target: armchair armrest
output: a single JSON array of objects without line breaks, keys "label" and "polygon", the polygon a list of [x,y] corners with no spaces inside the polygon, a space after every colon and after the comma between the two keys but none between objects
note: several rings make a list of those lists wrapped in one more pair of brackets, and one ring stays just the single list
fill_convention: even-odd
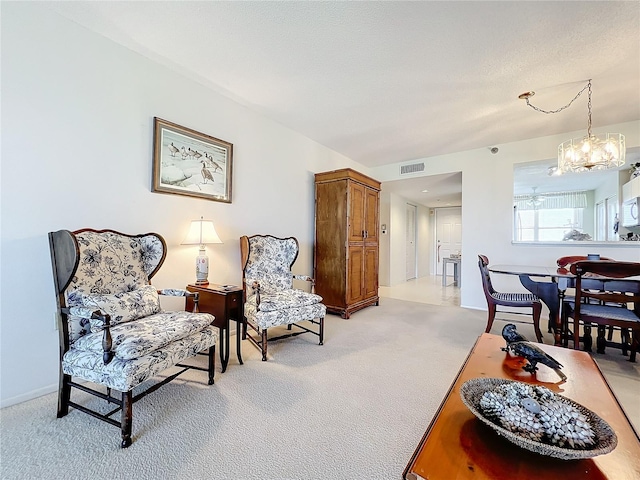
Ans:
[{"label": "armchair armrest", "polygon": [[315,293],[315,279],[309,276],[305,275],[299,275],[293,274],[293,278],[298,280],[307,281],[311,283],[311,293]]},{"label": "armchair armrest", "polygon": [[198,296],[197,292],[189,292],[188,290],[182,289],[160,289],[162,290],[157,290],[158,295],[173,296],[182,296],[189,297]]},{"label": "armchair armrest", "polygon": [[182,296],[187,297],[193,299],[194,305],[193,313],[199,313],[199,308],[198,304],[199,300],[199,292],[191,292],[185,289],[162,289],[157,291],[158,295],[173,296]]},{"label": "armchair armrest", "polygon": [[244,280],[245,285],[252,290],[256,297],[256,307],[259,311],[260,299],[260,291],[261,287],[259,282],[254,280]]},{"label": "armchair armrest", "polygon": [[102,321],[104,326],[103,331],[102,345],[103,351],[103,361],[106,366],[114,357],[114,353],[111,351],[112,347],[112,337],[110,331],[110,324],[111,318],[109,314],[105,314],[98,310],[93,310],[88,307],[72,307],[68,308],[61,308],[61,313],[69,315],[76,316],[90,320],[93,319]]}]

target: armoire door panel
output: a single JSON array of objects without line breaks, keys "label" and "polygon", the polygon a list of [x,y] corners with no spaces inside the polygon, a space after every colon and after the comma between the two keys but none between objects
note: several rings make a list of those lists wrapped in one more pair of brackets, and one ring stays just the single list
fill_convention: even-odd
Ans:
[{"label": "armoire door panel", "polygon": [[365,225],[364,229],[366,233],[365,241],[369,243],[378,243],[378,229],[379,221],[378,217],[379,213],[379,192],[370,188],[366,188],[365,193]]},{"label": "armoire door panel", "polygon": [[363,295],[364,273],[363,269],[364,263],[363,253],[364,251],[362,247],[349,247],[348,272],[348,278],[347,285],[348,291],[347,302],[352,303],[360,301],[364,298]]},{"label": "armoire door panel", "polygon": [[360,241],[364,240],[365,222],[365,186],[351,182],[349,189],[350,193],[349,198],[349,242]]},{"label": "armoire door panel", "polygon": [[378,246],[374,247],[365,247],[364,254],[364,298],[369,298],[378,295]]}]

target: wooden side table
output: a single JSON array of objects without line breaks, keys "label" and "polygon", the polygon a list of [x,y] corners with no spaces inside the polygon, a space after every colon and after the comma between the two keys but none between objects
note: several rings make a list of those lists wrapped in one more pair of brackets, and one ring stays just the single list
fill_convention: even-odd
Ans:
[{"label": "wooden side table", "polygon": [[[224,286],[216,284],[200,285],[194,285],[190,284],[185,288],[191,292],[199,292],[199,312],[212,314],[215,318],[213,325],[220,329],[220,356],[222,367],[222,372],[225,373],[229,359],[230,333],[229,324],[229,320],[236,321],[236,352],[239,363],[243,364],[241,353],[241,325],[244,321],[243,304],[243,291],[241,287],[235,286]],[[193,308],[193,301],[187,297],[187,310],[191,311]]]}]

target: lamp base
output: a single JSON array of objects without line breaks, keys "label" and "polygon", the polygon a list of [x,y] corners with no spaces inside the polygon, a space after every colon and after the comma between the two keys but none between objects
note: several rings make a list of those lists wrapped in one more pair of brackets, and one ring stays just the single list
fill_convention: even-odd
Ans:
[{"label": "lamp base", "polygon": [[209,285],[208,279],[209,259],[206,253],[204,245],[200,245],[199,255],[196,258],[196,285]]}]

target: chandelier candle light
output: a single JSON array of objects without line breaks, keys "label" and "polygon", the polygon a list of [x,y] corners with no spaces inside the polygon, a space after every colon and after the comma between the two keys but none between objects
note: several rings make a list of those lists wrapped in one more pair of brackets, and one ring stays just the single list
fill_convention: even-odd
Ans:
[{"label": "chandelier candle light", "polygon": [[209,258],[206,254],[206,244],[219,244],[223,243],[220,239],[214,227],[213,222],[209,220],[205,220],[201,219],[192,221],[190,227],[189,231],[182,243],[184,245],[200,245],[199,253],[196,259],[196,285],[208,285]]},{"label": "chandelier candle light", "polygon": [[557,113],[569,107],[584,91],[588,89],[588,122],[587,133],[585,137],[568,140],[558,146],[558,173],[579,172],[608,169],[622,166],[625,162],[626,151],[624,134],[608,133],[596,135],[592,134],[592,124],[591,79],[589,79],[587,85],[566,105],[556,110],[546,111],[532,105],[529,100],[536,92],[530,91],[519,95],[519,99],[525,99],[528,106],[537,111],[547,114]]}]

